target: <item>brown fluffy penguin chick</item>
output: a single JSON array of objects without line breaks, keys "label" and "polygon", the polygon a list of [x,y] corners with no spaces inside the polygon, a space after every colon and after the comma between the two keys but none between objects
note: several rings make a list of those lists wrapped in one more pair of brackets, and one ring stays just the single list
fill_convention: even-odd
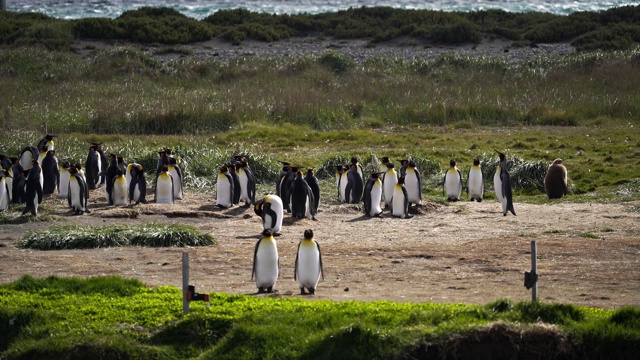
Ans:
[{"label": "brown fluffy penguin chick", "polygon": [[562,159],[557,159],[549,166],[544,182],[545,190],[549,199],[558,199],[563,197],[567,192],[567,171],[564,165],[562,165]]}]

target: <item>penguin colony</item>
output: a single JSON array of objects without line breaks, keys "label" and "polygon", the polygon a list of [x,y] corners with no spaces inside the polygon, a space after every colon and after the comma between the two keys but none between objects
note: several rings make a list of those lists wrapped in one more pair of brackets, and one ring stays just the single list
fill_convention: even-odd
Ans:
[{"label": "penguin colony", "polygon": [[[123,157],[112,153],[107,156],[101,143],[90,143],[84,167],[78,162],[68,161],[58,162],[54,141],[55,135],[48,134],[35,146],[24,147],[18,157],[0,156],[2,166],[0,174],[0,211],[8,210],[10,202],[25,205],[23,214],[37,215],[43,196],[53,194],[66,199],[73,214],[89,213],[87,206],[89,190],[104,187],[106,201],[114,207],[147,202],[147,182],[143,167],[136,162],[127,163]],[[284,213],[290,214],[292,218],[316,220],[321,197],[319,183],[313,168],[304,168],[282,161],[282,170],[275,185],[275,192],[256,201],[256,179],[247,159],[242,155],[234,155],[219,170],[216,183],[216,205],[221,208],[230,208],[243,202],[245,207],[254,206],[254,212],[261,218],[263,229],[262,236],[255,244],[252,275],[259,293],[273,293],[279,274],[279,259],[275,237],[281,235]],[[365,217],[380,217],[386,209],[394,217],[411,218],[410,207],[422,204],[422,178],[414,160],[407,159],[399,160],[399,170],[388,157],[383,157],[378,170],[366,176],[358,158],[354,156],[349,163],[336,166],[335,175],[338,201],[351,204],[363,203]],[[299,242],[295,261],[294,278],[298,283],[301,294],[315,294],[319,280],[324,277],[320,248],[312,229],[307,229]],[[169,148],[160,150],[155,176],[154,202],[170,204],[184,198],[182,169]],[[500,156],[494,179],[494,188],[504,216],[509,212],[515,215],[506,155],[496,150]],[[560,159],[556,159],[549,167],[544,183],[548,198],[559,198],[567,194],[567,172]],[[454,159],[443,178],[443,191],[448,201],[459,201],[462,195],[463,177]],[[471,201],[482,201],[484,196],[484,179],[479,159],[475,159],[467,175],[466,189]]]}]

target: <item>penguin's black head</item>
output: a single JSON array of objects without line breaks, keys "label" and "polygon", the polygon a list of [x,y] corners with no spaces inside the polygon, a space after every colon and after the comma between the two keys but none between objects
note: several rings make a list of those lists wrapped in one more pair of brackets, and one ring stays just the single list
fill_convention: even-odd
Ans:
[{"label": "penguin's black head", "polygon": [[273,233],[271,229],[265,229],[262,233],[263,237],[269,237],[273,236]]},{"label": "penguin's black head", "polygon": [[79,163],[77,163],[73,166],[79,171],[82,169],[82,165]]},{"label": "penguin's black head", "polygon": [[315,173],[314,169],[313,168],[309,168],[307,171],[307,175],[309,176],[313,176]]},{"label": "penguin's black head", "polygon": [[67,170],[71,167],[70,162],[66,161],[62,163],[62,168],[67,169]]},{"label": "penguin's black head", "polygon": [[401,165],[404,165],[409,163],[409,160],[405,159],[404,160],[400,160]]},{"label": "penguin's black head", "polygon": [[499,154],[499,158],[501,162],[506,160],[506,155],[495,149],[494,150]]},{"label": "penguin's black head", "polygon": [[389,157],[383,157],[381,160],[383,164],[388,163],[390,161]]},{"label": "penguin's black head", "polygon": [[384,174],[384,172],[374,172],[376,173],[371,173],[370,176],[372,178],[379,178],[380,175]]},{"label": "penguin's black head", "polygon": [[478,166],[480,165],[480,160],[477,158],[476,157],[473,161],[473,165]]},{"label": "penguin's black head", "polygon": [[228,168],[227,166],[223,166],[220,168],[220,172],[225,173],[227,173],[229,169]]},{"label": "penguin's black head", "polygon": [[398,178],[398,184],[404,184],[405,182],[405,176],[402,176]]},{"label": "penguin's black head", "polygon": [[75,175],[77,174],[79,169],[75,166],[71,166],[69,169],[70,174]]},{"label": "penguin's black head", "polygon": [[451,161],[450,159],[450,167],[455,167],[456,165],[456,161],[452,159]]},{"label": "penguin's black head", "polygon": [[359,160],[357,156],[353,156],[351,159],[351,163],[353,164],[357,164]]},{"label": "penguin's black head", "polygon": [[53,140],[54,137],[57,137],[57,135],[49,134],[48,133],[45,137],[46,140],[49,141]]},{"label": "penguin's black head", "polygon": [[312,229],[308,229],[304,231],[304,238],[307,239],[312,239],[314,235],[314,234]]},{"label": "penguin's black head", "polygon": [[389,169],[393,169],[394,167],[394,166],[393,162],[387,162],[386,164]]},{"label": "penguin's black head", "polygon": [[414,160],[410,160],[408,164],[409,167],[411,167],[415,168],[417,165],[415,161]]}]

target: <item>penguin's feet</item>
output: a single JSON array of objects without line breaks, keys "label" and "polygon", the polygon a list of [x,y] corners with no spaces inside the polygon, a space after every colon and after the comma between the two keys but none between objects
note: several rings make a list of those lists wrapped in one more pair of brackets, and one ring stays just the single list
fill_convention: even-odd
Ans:
[{"label": "penguin's feet", "polygon": [[273,286],[268,286],[266,292],[269,293],[273,293]]},{"label": "penguin's feet", "polygon": [[408,215],[405,215],[404,219],[409,219],[414,217],[414,215],[410,214],[406,214]]},{"label": "penguin's feet", "polygon": [[305,295],[307,294],[304,287],[301,287],[300,289],[300,293],[301,295]]},{"label": "penguin's feet", "polygon": [[476,200],[476,199],[472,197],[468,200],[472,202]]},{"label": "penguin's feet", "polygon": [[91,211],[87,209],[85,209],[84,212],[87,213],[91,213]]},{"label": "penguin's feet", "polygon": [[318,221],[318,219],[314,216],[316,215],[312,215],[311,219],[314,221]]},{"label": "penguin's feet", "polygon": [[478,202],[482,202],[482,198],[479,198],[475,200]]},{"label": "penguin's feet", "polygon": [[315,295],[315,288],[311,287],[312,288],[308,288],[310,296],[311,295]]},{"label": "penguin's feet", "polygon": [[265,291],[264,287],[258,287],[258,294],[262,294],[266,292]]}]

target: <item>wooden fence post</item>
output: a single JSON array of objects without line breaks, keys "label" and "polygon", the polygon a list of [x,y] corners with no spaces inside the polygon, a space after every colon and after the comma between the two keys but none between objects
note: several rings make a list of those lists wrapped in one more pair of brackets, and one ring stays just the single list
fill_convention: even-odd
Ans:
[{"label": "wooden fence post", "polygon": [[183,314],[186,315],[189,313],[189,301],[188,297],[189,285],[189,252],[182,252],[182,276],[183,298]]},{"label": "wooden fence post", "polygon": [[537,248],[536,241],[531,241],[531,270],[532,274],[534,274],[535,281],[532,287],[532,304],[536,305],[537,295]]}]

